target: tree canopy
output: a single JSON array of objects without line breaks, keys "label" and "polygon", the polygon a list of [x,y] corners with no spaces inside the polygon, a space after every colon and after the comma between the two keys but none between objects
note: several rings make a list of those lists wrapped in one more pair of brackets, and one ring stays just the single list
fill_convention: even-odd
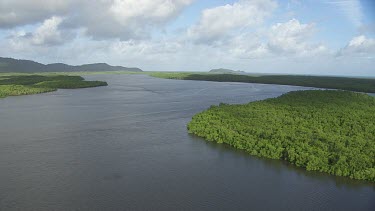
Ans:
[{"label": "tree canopy", "polygon": [[102,86],[107,86],[107,83],[102,81],[86,81],[80,76],[53,75],[49,76],[35,75],[11,75],[9,76],[0,76],[0,98],[9,96],[13,96],[33,94],[55,91],[58,89],[72,89],[93,87]]},{"label": "tree canopy", "polygon": [[194,116],[188,126],[189,132],[204,138],[209,141],[228,144],[236,148],[245,150],[252,155],[274,159],[281,159],[308,170],[325,172],[330,174],[375,182],[375,98],[364,94],[345,91],[311,90],[309,91],[297,91],[288,93],[276,98],[253,102],[243,105],[233,105],[221,104],[217,106],[212,106],[207,110]]},{"label": "tree canopy", "polygon": [[150,74],[151,76],[170,79],[189,80],[211,81],[224,82],[236,82],[251,83],[272,84],[289,85],[311,87],[321,88],[336,89],[352,91],[375,93],[375,78],[355,78],[343,77],[321,76],[293,75],[250,75],[228,74],[189,73],[187,72],[180,73],[176,72],[156,72]]}]

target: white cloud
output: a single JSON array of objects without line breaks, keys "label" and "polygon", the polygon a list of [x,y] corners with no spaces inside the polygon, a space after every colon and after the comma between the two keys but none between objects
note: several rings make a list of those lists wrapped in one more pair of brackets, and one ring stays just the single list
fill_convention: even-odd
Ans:
[{"label": "white cloud", "polygon": [[98,1],[82,0],[31,0],[27,1],[17,0],[0,0],[0,28],[11,28],[28,24],[32,24],[39,23],[54,16],[64,17],[64,21],[61,25],[62,28],[77,29],[85,29],[87,34],[95,39],[120,38],[124,40],[131,39],[139,39],[148,37],[152,30],[158,29],[164,26],[168,22],[174,19],[183,9],[195,0],[102,0]]},{"label": "white cloud", "polygon": [[276,8],[277,4],[271,0],[243,0],[238,2],[204,10],[202,14],[198,23],[188,29],[188,33],[189,37],[199,42],[211,42],[217,39],[224,37],[234,30],[240,30],[241,28],[245,28],[257,25],[262,23],[266,17],[270,15],[272,11]]},{"label": "white cloud", "polygon": [[62,32],[59,30],[59,26],[63,20],[63,18],[55,16],[51,18],[44,21],[40,26],[36,28],[34,32],[26,32],[22,30],[20,31],[15,31],[9,36],[10,42],[14,48],[19,49],[23,49],[28,48],[32,46],[44,46],[48,47],[50,46],[62,44],[68,41],[69,35],[67,32]]},{"label": "white cloud", "polygon": [[190,4],[193,0],[122,0],[115,0],[111,1],[105,0],[96,4],[88,3],[85,6],[79,14],[71,18],[70,24],[76,27],[81,27],[85,29],[88,35],[96,39],[119,38],[123,40],[134,39],[141,39],[149,36],[150,31],[161,28],[168,22],[174,19],[186,6]]},{"label": "white cloud", "polygon": [[260,34],[252,33],[242,33],[242,34],[235,36],[234,37],[230,39],[222,45],[220,50],[224,50],[227,51],[227,54],[237,58],[247,59],[252,58],[256,59],[257,58],[261,58],[268,57],[269,55],[269,51],[266,44],[264,42],[263,43],[261,38],[264,37]]},{"label": "white cloud", "polygon": [[264,29],[253,32],[245,32],[227,39],[218,45],[221,49],[217,50],[226,50],[229,54],[238,58],[247,59],[256,59],[282,57],[288,58],[318,56],[330,54],[328,48],[321,44],[310,41],[316,30],[314,23],[304,24],[300,23],[297,19],[292,19],[283,23],[278,23],[273,25],[267,29]]},{"label": "white cloud", "polygon": [[52,18],[45,20],[41,26],[37,28],[33,35],[32,36],[32,43],[36,45],[52,45],[59,44],[64,42],[64,40],[62,37],[61,33],[58,28],[59,24],[64,20],[60,17],[52,17]]},{"label": "white cloud", "polygon": [[112,4],[111,3],[109,7],[109,11],[119,23],[126,25],[135,19],[140,19],[151,20],[157,22],[163,22],[167,20],[172,16],[179,12],[180,9],[192,2],[191,0],[176,0],[172,1],[168,0],[114,0]]},{"label": "white cloud", "polygon": [[313,23],[307,24],[301,24],[297,19],[292,19],[287,22],[283,23],[278,23],[272,26],[269,32],[269,40],[268,47],[271,52],[275,54],[304,56],[308,55],[317,54],[327,51],[326,46],[317,44],[312,44],[307,40],[311,37],[315,30],[315,26]]},{"label": "white cloud", "polygon": [[0,0],[0,28],[10,28],[22,25],[30,24],[34,24],[42,21],[52,16],[56,16],[66,14],[74,1],[70,0],[15,0]]},{"label": "white cloud", "polygon": [[351,56],[360,57],[371,58],[375,58],[375,39],[369,38],[363,35],[361,35],[351,39],[347,45],[342,49],[338,52],[338,56]]},{"label": "white cloud", "polygon": [[230,55],[241,59],[270,57],[277,56],[306,56],[319,55],[323,53],[327,53],[328,49],[322,44],[311,43],[310,40],[315,31],[315,23],[303,24],[296,19],[292,19],[284,23],[277,23],[266,30],[261,24],[266,17],[271,15],[272,11],[276,8],[277,4],[272,1],[250,1],[248,0],[204,10],[198,23],[188,29],[188,36],[189,40],[200,44],[207,44],[207,46],[215,47],[219,51],[225,51]]}]

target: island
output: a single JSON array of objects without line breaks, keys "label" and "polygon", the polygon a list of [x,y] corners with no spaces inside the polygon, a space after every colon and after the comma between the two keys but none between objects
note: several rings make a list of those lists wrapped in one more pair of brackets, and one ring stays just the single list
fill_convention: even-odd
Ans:
[{"label": "island", "polygon": [[308,91],[298,91],[290,92],[278,97],[241,105],[233,105],[221,104],[217,106],[212,106],[207,110],[195,115],[187,126],[189,132],[210,141],[227,144],[231,146],[245,151],[252,155],[267,158],[284,160],[292,164],[310,171],[325,172],[334,175],[375,182],[375,98],[366,94],[346,91],[320,90],[310,90]]}]

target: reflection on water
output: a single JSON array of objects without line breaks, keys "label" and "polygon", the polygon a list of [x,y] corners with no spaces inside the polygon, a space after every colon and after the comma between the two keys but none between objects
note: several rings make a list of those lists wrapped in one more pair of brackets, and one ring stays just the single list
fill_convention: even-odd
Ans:
[{"label": "reflection on water", "polygon": [[226,103],[242,103],[278,96],[289,91],[306,88],[286,86],[251,84],[164,80],[141,75],[97,75],[88,78],[108,81],[109,87],[74,90],[60,90],[56,92],[38,95],[6,98],[0,100],[0,210],[112,210],[135,209],[158,210],[195,209],[215,210],[219,209],[238,210],[299,210],[303,209],[322,210],[375,210],[375,191],[374,184],[315,172],[308,172],[281,161],[253,157],[240,150],[234,149],[226,145],[209,142],[187,133],[186,126],[192,116],[213,104]]}]

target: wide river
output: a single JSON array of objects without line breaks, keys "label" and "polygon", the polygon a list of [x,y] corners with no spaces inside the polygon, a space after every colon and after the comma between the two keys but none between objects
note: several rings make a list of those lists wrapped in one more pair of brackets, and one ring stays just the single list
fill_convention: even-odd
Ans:
[{"label": "wide river", "polygon": [[194,114],[220,102],[231,103],[243,103],[278,96],[289,91],[307,89],[300,87],[271,85],[170,80],[153,78],[145,75],[98,75],[85,78],[107,81],[110,86],[106,87],[72,90],[60,90],[56,92],[28,96],[10,97],[0,100],[0,210],[262,210],[375,210],[375,185],[362,181],[356,181],[314,172],[309,172],[296,168],[281,161],[257,158],[224,145],[211,143],[187,133],[186,125]]}]

